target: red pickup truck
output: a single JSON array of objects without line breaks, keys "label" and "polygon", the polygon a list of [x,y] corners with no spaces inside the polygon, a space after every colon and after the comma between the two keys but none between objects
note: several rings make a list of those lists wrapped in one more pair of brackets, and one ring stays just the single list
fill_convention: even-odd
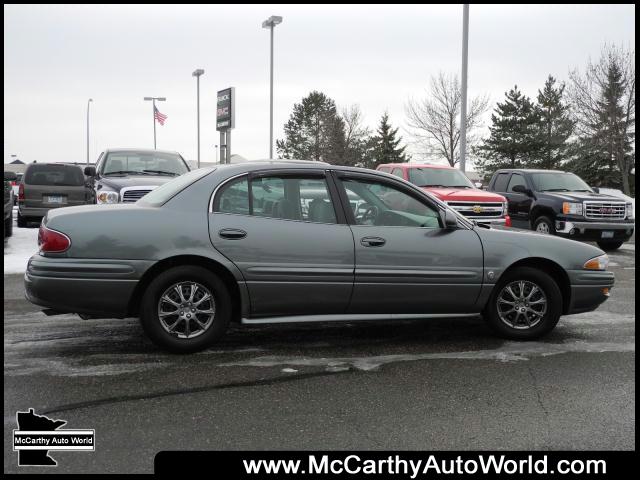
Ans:
[{"label": "red pickup truck", "polygon": [[477,188],[461,171],[450,166],[427,164],[399,163],[401,164],[382,164],[378,166],[377,170],[397,176],[424,189],[449,205],[463,215],[478,222],[511,226],[511,220],[508,214],[508,207],[507,200],[504,196]]}]

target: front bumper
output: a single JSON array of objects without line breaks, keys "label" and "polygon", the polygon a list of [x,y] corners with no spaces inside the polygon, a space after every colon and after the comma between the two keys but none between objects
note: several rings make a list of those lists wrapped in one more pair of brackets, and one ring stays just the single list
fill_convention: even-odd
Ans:
[{"label": "front bumper", "polygon": [[80,313],[122,318],[127,316],[130,302],[140,275],[145,266],[138,261],[138,265],[106,260],[91,260],[47,257],[37,254],[30,258],[24,278],[25,296],[31,303],[63,313]]},{"label": "front bumper", "polygon": [[595,310],[595,309],[609,298],[611,288],[615,285],[615,276],[613,272],[605,271],[597,271],[577,270],[568,272],[571,286],[571,299],[565,310],[565,314],[576,314]]},{"label": "front bumper", "polygon": [[613,231],[613,237],[608,240],[619,240],[626,241],[633,235],[635,228],[635,223],[627,221],[621,222],[589,222],[570,219],[557,219],[555,225],[557,234],[573,238],[577,238],[597,240],[602,239],[602,231]]}]

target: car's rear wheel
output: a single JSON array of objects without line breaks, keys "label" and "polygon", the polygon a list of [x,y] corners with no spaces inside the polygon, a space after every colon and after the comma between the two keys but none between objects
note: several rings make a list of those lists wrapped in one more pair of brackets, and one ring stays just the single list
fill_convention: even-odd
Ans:
[{"label": "car's rear wheel", "polygon": [[17,219],[17,226],[20,228],[26,228],[27,226],[27,219],[24,217],[18,212]]},{"label": "car's rear wheel", "polygon": [[546,216],[540,216],[535,220],[533,228],[536,232],[549,235],[555,235],[556,231],[555,230],[555,226],[553,220]]},{"label": "car's rear wheel", "polygon": [[531,340],[539,337],[551,331],[557,323],[562,313],[562,294],[556,282],[546,273],[531,267],[520,267],[506,273],[495,287],[485,311],[485,319],[493,330],[503,337],[515,340]]},{"label": "car's rear wheel", "polygon": [[177,353],[188,353],[201,350],[209,346],[224,335],[231,318],[231,300],[228,290],[224,284],[215,274],[204,268],[196,266],[179,266],[166,271],[157,276],[148,286],[142,299],[140,314],[141,323],[145,332],[154,343],[167,350]]},{"label": "car's rear wheel", "polygon": [[607,251],[614,251],[618,249],[622,246],[624,242],[622,241],[601,241],[596,243],[598,244],[598,245],[602,250]]},{"label": "car's rear wheel", "polygon": [[13,214],[12,211],[8,218],[5,219],[4,224],[4,238],[11,237],[12,235],[13,218]]}]

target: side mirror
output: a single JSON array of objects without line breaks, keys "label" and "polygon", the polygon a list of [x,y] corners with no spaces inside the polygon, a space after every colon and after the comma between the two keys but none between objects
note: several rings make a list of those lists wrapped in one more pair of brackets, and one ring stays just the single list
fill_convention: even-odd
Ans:
[{"label": "side mirror", "polygon": [[445,228],[449,230],[456,229],[458,228],[458,224],[457,217],[454,213],[447,209],[448,210],[445,210],[444,218]]},{"label": "side mirror", "polygon": [[529,196],[533,195],[532,194],[531,190],[527,188],[523,185],[515,185],[512,189],[513,192],[523,194]]},{"label": "side mirror", "polygon": [[84,173],[86,176],[93,177],[96,175],[96,170],[95,166],[88,166],[84,168]]},{"label": "side mirror", "polygon": [[592,187],[592,190],[596,193],[600,193],[600,191],[599,187]]},{"label": "side mirror", "polygon": [[9,171],[4,171],[4,181],[16,181],[17,179],[17,175],[15,172]]}]

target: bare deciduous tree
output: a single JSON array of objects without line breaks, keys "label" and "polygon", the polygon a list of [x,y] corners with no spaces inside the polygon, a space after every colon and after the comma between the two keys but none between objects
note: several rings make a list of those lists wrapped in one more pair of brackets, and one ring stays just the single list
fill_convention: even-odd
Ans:
[{"label": "bare deciduous tree", "polygon": [[[461,111],[461,89],[458,75],[441,72],[437,76],[432,77],[425,97],[420,99],[409,99],[405,107],[409,132],[429,157],[445,158],[451,166],[455,166],[459,161],[460,119]],[[488,109],[489,101],[488,95],[471,98],[468,106],[466,123],[467,135],[467,145],[472,146],[477,140],[473,133],[482,123],[482,117]]]},{"label": "bare deciduous tree", "polygon": [[345,144],[344,163],[348,165],[358,165],[362,163],[366,154],[367,145],[367,141],[371,134],[371,130],[364,125],[364,120],[362,112],[359,105],[355,104],[348,107],[343,108],[342,113],[342,118],[344,122],[345,130]]}]

